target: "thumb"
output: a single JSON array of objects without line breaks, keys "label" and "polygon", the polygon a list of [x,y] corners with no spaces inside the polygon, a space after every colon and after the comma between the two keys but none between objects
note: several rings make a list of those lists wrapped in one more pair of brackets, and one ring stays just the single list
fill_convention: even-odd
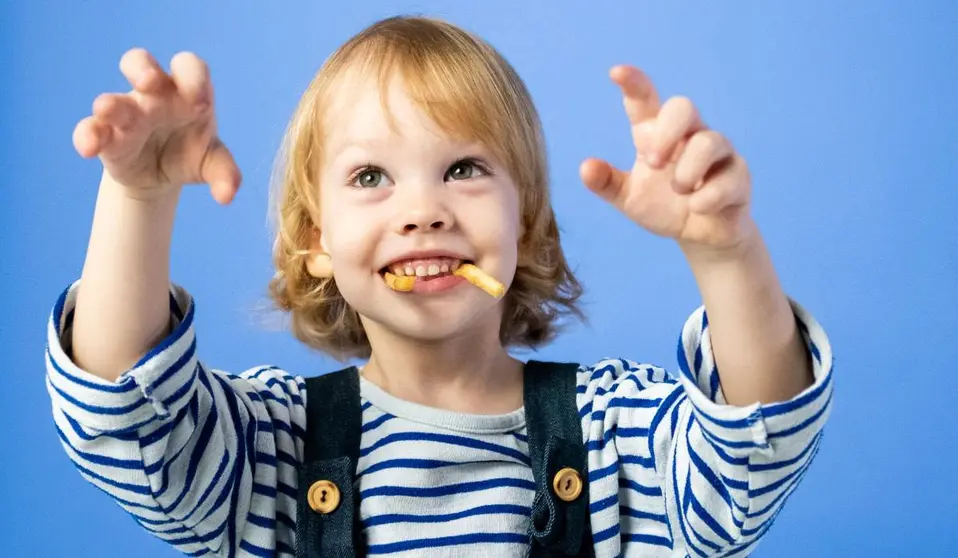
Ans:
[{"label": "thumb", "polygon": [[624,196],[626,182],[628,177],[628,173],[617,169],[607,162],[599,159],[591,158],[583,162],[580,167],[580,175],[583,182],[589,189],[608,202],[619,207],[621,200]]},{"label": "thumb", "polygon": [[239,188],[242,178],[241,173],[232,155],[219,138],[213,138],[202,161],[200,171],[203,182],[209,184],[213,198],[219,203],[224,205],[231,202]]}]

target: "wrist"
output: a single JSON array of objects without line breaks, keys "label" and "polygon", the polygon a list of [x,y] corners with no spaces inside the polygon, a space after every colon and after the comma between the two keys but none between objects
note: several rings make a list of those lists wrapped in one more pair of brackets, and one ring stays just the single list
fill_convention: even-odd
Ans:
[{"label": "wrist", "polygon": [[740,234],[735,242],[722,246],[714,246],[698,243],[678,242],[679,246],[689,263],[694,269],[717,266],[723,267],[732,264],[736,264],[747,261],[764,249],[764,244],[756,223],[750,217],[740,225]]},{"label": "wrist", "polygon": [[137,205],[159,208],[175,207],[178,203],[182,185],[128,186],[115,179],[108,171],[104,169],[100,185],[100,195],[104,195],[122,202],[131,202]]},{"label": "wrist", "polygon": [[104,173],[97,196],[94,218],[94,233],[104,227],[115,232],[117,227],[126,235],[132,235],[138,238],[145,233],[149,237],[162,238],[171,236],[179,200],[179,188],[168,188],[161,190],[139,192],[116,181],[108,173]]},{"label": "wrist", "polygon": [[698,251],[694,248],[686,251],[687,260],[698,287],[704,303],[711,313],[716,307],[744,304],[769,307],[770,296],[775,299],[775,305],[787,304],[771,260],[771,256],[761,236],[756,233],[747,240],[728,250],[716,251]]}]

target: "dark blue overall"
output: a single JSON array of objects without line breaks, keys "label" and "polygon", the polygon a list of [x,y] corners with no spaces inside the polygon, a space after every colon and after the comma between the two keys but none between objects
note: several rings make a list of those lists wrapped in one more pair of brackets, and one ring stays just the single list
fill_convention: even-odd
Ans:
[{"label": "dark blue overall", "polygon": [[[576,399],[576,365],[531,361],[524,368],[524,405],[531,465],[536,488],[529,537],[531,558],[571,557],[590,558],[594,556],[589,517],[588,464]],[[334,373],[307,379],[307,424],[304,461],[299,470],[296,556],[300,558],[359,558],[367,555],[360,523],[358,483],[355,482],[361,435],[361,409],[358,371],[354,366]],[[325,481],[338,489],[339,503],[328,514],[313,510],[307,492],[317,481]],[[581,491],[573,498],[557,494],[558,475],[568,474],[570,468],[579,474],[572,473],[581,484]]]}]

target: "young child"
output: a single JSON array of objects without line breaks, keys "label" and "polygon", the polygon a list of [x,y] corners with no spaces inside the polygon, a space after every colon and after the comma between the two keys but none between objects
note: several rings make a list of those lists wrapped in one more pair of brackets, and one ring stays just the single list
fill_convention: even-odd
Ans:
[{"label": "young child", "polygon": [[257,367],[237,375],[211,369],[198,358],[192,297],[169,279],[169,250],[175,210],[183,184],[208,183],[216,200],[228,204],[239,186],[240,172],[217,135],[209,74],[203,62],[187,52],[173,58],[169,75],[143,50],[128,51],[120,65],[133,91],[100,96],[74,133],[75,148],[105,165],[82,279],[60,296],[49,323],[48,382],[59,437],[82,475],[117,501],[143,527],[188,555],[243,556],[745,556],[755,548],[816,455],[831,402],[831,350],[820,325],[784,295],[749,210],[750,180],[745,163],[722,135],[706,127],[687,98],[660,101],[650,81],[634,67],[615,67],[610,77],[622,90],[638,158],[628,173],[596,159],[582,163],[583,183],[641,227],[678,241],[696,277],[704,302],[682,329],[678,353],[681,374],[675,379],[658,367],[615,358],[584,366],[519,362],[508,349],[541,346],[553,337],[560,317],[575,314],[580,288],[565,260],[549,199],[546,158],[539,120],[526,89],[509,64],[489,45],[451,24],[424,18],[390,18],[365,29],[331,56],[303,96],[289,127],[275,199],[278,221],[272,294],[303,343],[337,357],[360,357],[365,365],[309,381],[275,367]]}]

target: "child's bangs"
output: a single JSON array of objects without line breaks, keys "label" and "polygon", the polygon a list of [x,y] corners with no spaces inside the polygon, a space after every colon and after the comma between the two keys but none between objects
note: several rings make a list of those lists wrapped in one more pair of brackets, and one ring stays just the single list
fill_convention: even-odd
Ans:
[{"label": "child's bangs", "polygon": [[[514,163],[509,155],[515,152],[515,127],[507,128],[502,123],[516,122],[519,116],[515,107],[510,105],[503,78],[488,63],[481,53],[449,37],[443,37],[443,41],[429,41],[430,36],[418,40],[396,41],[387,39],[367,50],[366,69],[379,76],[379,83],[390,83],[392,78],[399,78],[409,98],[445,133],[456,140],[481,143],[506,164]],[[381,88],[383,106],[388,118],[392,119],[387,102],[388,88]]]}]

